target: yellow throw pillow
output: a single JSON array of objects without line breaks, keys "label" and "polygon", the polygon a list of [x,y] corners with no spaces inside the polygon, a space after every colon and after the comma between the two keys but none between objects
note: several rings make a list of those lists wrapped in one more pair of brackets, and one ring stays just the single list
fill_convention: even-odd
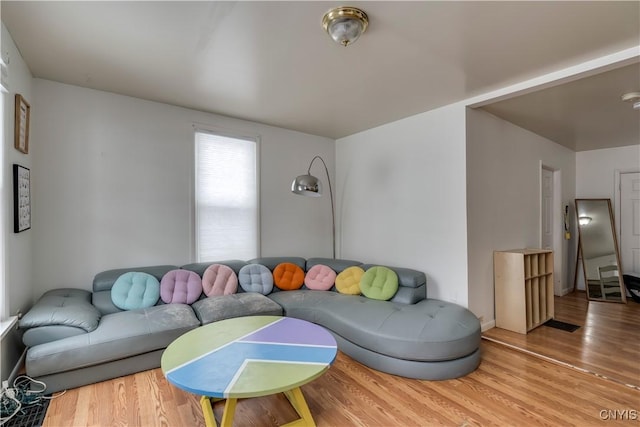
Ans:
[{"label": "yellow throw pillow", "polygon": [[347,268],[337,275],[335,283],[336,288],[339,293],[351,295],[359,295],[361,292],[360,287],[360,283],[361,279],[365,272],[361,267],[356,266],[352,266]]}]

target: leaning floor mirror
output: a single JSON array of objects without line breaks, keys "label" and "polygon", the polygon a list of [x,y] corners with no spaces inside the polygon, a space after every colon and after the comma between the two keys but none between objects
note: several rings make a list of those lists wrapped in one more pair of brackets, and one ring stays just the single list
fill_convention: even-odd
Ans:
[{"label": "leaning floor mirror", "polygon": [[624,285],[620,257],[610,199],[575,199],[576,211],[578,218],[579,242],[579,255],[582,261],[586,293],[589,300],[626,303],[626,291]]}]

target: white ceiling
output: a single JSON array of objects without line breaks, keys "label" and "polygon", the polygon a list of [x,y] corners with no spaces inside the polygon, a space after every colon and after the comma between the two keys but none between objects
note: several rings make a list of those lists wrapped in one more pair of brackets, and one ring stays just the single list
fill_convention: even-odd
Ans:
[{"label": "white ceiling", "polygon": [[640,63],[630,65],[560,85],[492,104],[483,108],[488,112],[570,148],[575,151],[583,151],[611,147],[616,147],[640,143],[640,110],[634,110],[631,103],[621,101],[621,95],[631,92],[640,92]]},{"label": "white ceiling", "polygon": [[[344,48],[334,43],[319,25],[325,11],[343,2],[152,2],[15,2],[2,0],[2,19],[34,76],[240,118],[334,138],[338,138],[477,95],[640,44],[640,2],[349,2],[365,10],[371,19],[369,29],[354,45]],[[545,95],[531,94],[494,105],[493,114],[509,116],[525,128],[532,122],[544,130],[553,128],[556,136],[569,146],[611,118],[589,116],[584,108],[596,104],[579,93],[601,83],[597,80]],[[543,112],[562,105],[566,95],[582,106],[579,111],[594,123],[592,128],[564,129],[557,121],[572,123],[571,109],[545,118]],[[628,71],[639,87],[638,66]],[[532,113],[532,119],[521,118]]]}]

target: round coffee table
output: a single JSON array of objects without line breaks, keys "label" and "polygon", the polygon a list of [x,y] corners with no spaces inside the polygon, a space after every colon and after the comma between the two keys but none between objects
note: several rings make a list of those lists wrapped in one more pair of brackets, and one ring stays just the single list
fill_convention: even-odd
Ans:
[{"label": "round coffee table", "polygon": [[200,327],[185,334],[173,341],[164,352],[161,361],[162,372],[170,383],[186,391],[202,396],[200,400],[207,427],[216,427],[216,423],[210,400],[226,399],[221,426],[232,426],[237,399],[269,395],[283,392],[301,417],[286,426],[301,425],[316,426],[299,387],[317,378],[325,372],[335,360],[337,349],[336,341],[326,329],[309,322],[293,318],[274,316],[250,316],[224,320]]}]

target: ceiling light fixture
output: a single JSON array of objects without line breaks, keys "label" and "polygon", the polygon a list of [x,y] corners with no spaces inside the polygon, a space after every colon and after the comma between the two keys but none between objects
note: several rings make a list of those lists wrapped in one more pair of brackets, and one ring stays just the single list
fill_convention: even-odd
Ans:
[{"label": "ceiling light fixture", "polygon": [[633,110],[634,109],[639,110],[640,108],[640,92],[630,92],[622,95],[621,99],[625,102],[629,102],[632,103]]},{"label": "ceiling light fixture", "polygon": [[588,225],[592,220],[592,218],[587,216],[580,216],[579,219],[579,224],[582,225]]},{"label": "ceiling light fixture", "polygon": [[323,27],[332,38],[335,41],[345,47],[353,43],[359,38],[361,34],[365,32],[368,26],[368,17],[365,12],[357,8],[344,6],[332,9],[325,14],[322,20]]}]

